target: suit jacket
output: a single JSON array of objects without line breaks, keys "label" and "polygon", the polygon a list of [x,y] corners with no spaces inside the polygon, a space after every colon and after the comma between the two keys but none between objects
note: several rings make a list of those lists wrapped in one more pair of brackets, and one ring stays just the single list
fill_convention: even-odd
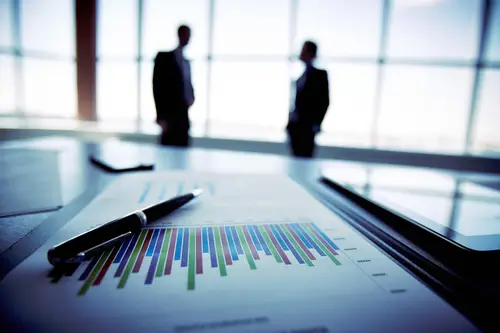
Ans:
[{"label": "suit jacket", "polygon": [[326,71],[312,67],[304,72],[304,75],[296,83],[296,92],[294,109],[291,114],[287,128],[290,129],[291,127],[295,128],[315,130],[315,128],[319,129],[329,106],[329,92],[328,75]]},{"label": "suit jacket", "polygon": [[[185,86],[182,65],[177,59],[174,51],[168,52],[159,52],[155,58],[153,74],[153,93],[156,106],[157,120],[165,120],[170,124],[169,128],[176,128],[184,130],[189,128],[189,123],[188,110],[189,106],[185,94]],[[191,89],[192,96],[194,97],[193,88],[190,80],[188,89]]]}]

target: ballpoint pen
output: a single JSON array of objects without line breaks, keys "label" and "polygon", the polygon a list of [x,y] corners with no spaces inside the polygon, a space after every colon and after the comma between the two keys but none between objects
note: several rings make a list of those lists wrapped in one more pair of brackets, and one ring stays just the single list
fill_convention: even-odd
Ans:
[{"label": "ballpoint pen", "polygon": [[133,212],[125,216],[99,226],[78,235],[49,249],[47,256],[50,263],[54,265],[66,263],[78,263],[90,258],[99,253],[109,246],[132,235],[133,234],[140,231],[143,226],[169,214],[192,200],[202,193],[202,189],[196,189],[189,193],[175,197],[166,201]]}]

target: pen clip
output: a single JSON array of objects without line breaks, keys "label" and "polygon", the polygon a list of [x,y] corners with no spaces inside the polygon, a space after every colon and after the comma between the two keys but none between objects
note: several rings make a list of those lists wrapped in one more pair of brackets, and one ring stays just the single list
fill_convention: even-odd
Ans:
[{"label": "pen clip", "polygon": [[67,260],[65,263],[80,263],[91,257],[96,254],[102,252],[106,248],[121,240],[122,240],[132,235],[132,231],[128,231],[128,232],[113,238],[86,250],[79,253],[74,257]]}]

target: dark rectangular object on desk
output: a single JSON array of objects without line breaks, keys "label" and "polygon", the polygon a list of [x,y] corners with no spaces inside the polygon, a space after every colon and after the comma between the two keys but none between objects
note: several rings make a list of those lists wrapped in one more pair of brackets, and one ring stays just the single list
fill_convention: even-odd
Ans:
[{"label": "dark rectangular object on desk", "polygon": [[60,183],[59,160],[59,151],[44,150],[8,148],[0,150],[0,217],[55,210],[63,206]]}]

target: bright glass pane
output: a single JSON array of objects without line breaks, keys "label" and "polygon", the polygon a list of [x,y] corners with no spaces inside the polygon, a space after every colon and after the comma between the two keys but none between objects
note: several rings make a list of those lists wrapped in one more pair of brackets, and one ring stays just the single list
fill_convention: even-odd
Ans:
[{"label": "bright glass pane", "polygon": [[326,68],[329,74],[330,105],[322,125],[322,132],[318,138],[318,143],[323,145],[352,146],[361,146],[366,147],[370,145],[370,141],[372,126],[374,119],[374,112],[377,76],[377,66],[369,64],[346,64],[337,63],[333,64],[329,64]]},{"label": "bright glass pane", "polygon": [[294,42],[295,52],[300,49],[304,39],[312,39],[318,43],[320,56],[360,56],[377,57],[379,50],[382,10],[382,0],[299,0],[298,13],[297,34]]},{"label": "bright glass pane", "polygon": [[489,24],[487,41],[485,58],[490,61],[500,61],[500,0],[493,0],[492,3],[492,9],[490,13],[490,24]]},{"label": "bright glass pane", "polygon": [[25,112],[47,116],[53,116],[72,117],[76,115],[76,74],[75,63],[72,61],[66,61],[23,58],[23,75]]},{"label": "bright glass pane", "polygon": [[214,33],[214,54],[227,54],[250,55],[256,54],[265,55],[286,55],[289,51],[289,33],[290,1],[286,0],[217,0],[215,4]]},{"label": "bright glass pane", "polygon": [[0,0],[0,47],[13,47],[12,24],[12,12],[13,0]]},{"label": "bright glass pane", "polygon": [[[226,133],[235,137],[253,137],[259,130],[272,129],[277,130],[281,133],[284,129],[288,115],[290,98],[289,93],[290,82],[288,72],[288,64],[284,62],[213,62],[212,71],[210,105],[210,111],[209,115],[211,124],[225,124],[227,130],[233,129],[233,134]],[[252,132],[244,134],[244,126],[252,126]]]},{"label": "bright glass pane", "polygon": [[137,11],[138,7],[137,0],[98,0],[97,23],[97,52],[100,57],[109,57],[134,58],[137,56],[138,15]]},{"label": "bright glass pane", "polygon": [[21,40],[23,51],[38,51],[45,52],[62,56],[75,57],[75,34],[74,1],[64,0],[46,0],[42,1],[34,0],[21,0]]},{"label": "bright glass pane", "polygon": [[15,101],[15,84],[14,61],[14,56],[0,55],[0,113],[9,113],[13,112],[16,108]]},{"label": "bright glass pane", "polygon": [[137,64],[134,62],[112,62],[100,61],[97,65],[97,110],[98,118],[103,120],[110,119],[114,119],[135,120],[137,116]]},{"label": "bright glass pane", "polygon": [[[195,102],[189,111],[189,116],[192,123],[203,123],[206,119],[207,87],[207,65],[206,61],[191,61],[191,67],[192,79],[195,95]],[[152,82],[153,62],[148,61],[142,63],[141,72],[141,115],[144,120],[148,122],[154,122],[156,119],[156,110],[152,90]]]},{"label": "bright glass pane", "polygon": [[478,36],[480,21],[481,0],[475,0],[394,0],[390,19],[387,55],[391,57],[426,58],[450,58],[464,60],[471,60],[477,56]]},{"label": "bright glass pane", "polygon": [[143,12],[144,17],[143,21],[144,25],[143,30],[143,56],[153,58],[159,50],[171,50],[177,47],[178,43],[177,34],[177,29],[180,24],[187,24],[191,29],[191,40],[184,52],[186,57],[193,58],[206,57],[208,45],[208,0],[185,0],[181,1],[175,0],[145,0]]},{"label": "bright glass pane", "polygon": [[417,66],[398,66],[386,66],[382,88],[381,105],[378,127],[378,136],[377,140],[379,148],[451,152],[463,152],[466,128],[471,96],[473,69],[446,68]]},{"label": "bright glass pane", "polygon": [[477,114],[472,145],[472,151],[478,153],[488,153],[493,152],[500,153],[500,131],[499,127],[500,121],[500,70],[488,70],[482,73],[477,108],[476,110]]}]

